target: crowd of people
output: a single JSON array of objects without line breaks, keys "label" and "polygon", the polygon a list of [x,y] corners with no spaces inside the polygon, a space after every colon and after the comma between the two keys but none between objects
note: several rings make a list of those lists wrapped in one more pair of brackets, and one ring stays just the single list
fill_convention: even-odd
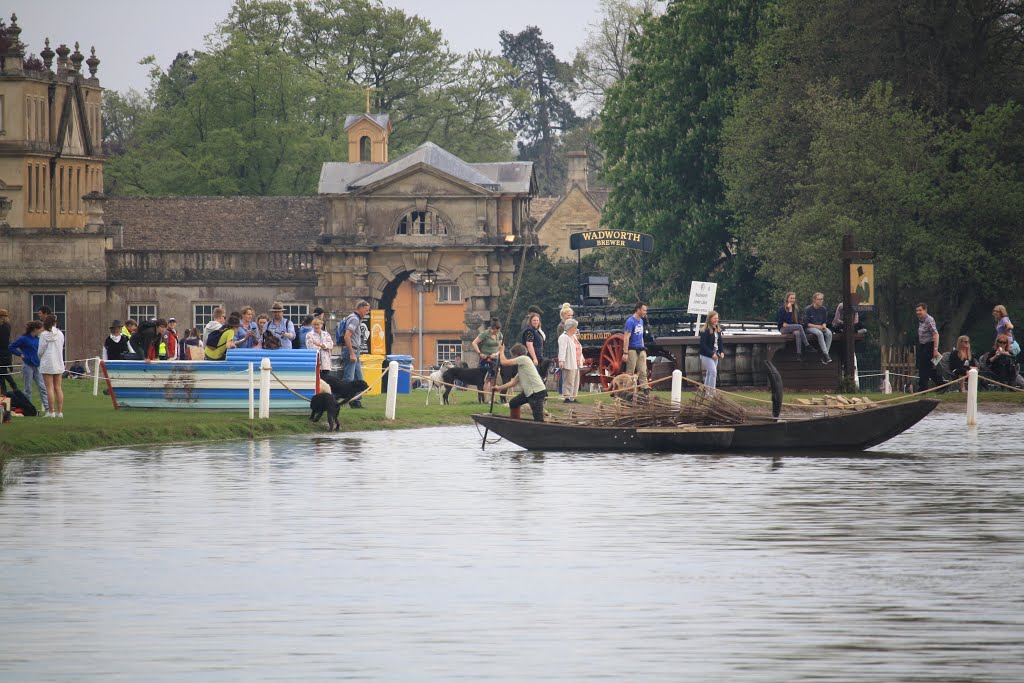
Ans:
[{"label": "crowd of people", "polygon": [[974,356],[970,336],[960,335],[951,350],[945,353],[941,351],[938,331],[934,318],[930,315],[926,304],[920,302],[915,309],[918,321],[916,360],[918,372],[918,391],[925,391],[932,382],[937,386],[956,379],[963,381],[972,368],[977,368],[988,383],[1000,388],[1011,387],[1024,389],[1024,378],[1020,373],[1020,346],[1014,335],[1014,327],[1004,305],[995,305],[992,311],[995,330],[995,339],[991,349]]},{"label": "crowd of people", "polygon": [[[10,392],[23,394],[27,402],[31,405],[34,388],[38,389],[45,416],[49,418],[63,418],[64,399],[62,382],[66,369],[64,359],[65,338],[57,323],[57,319],[50,307],[43,305],[36,311],[37,318],[27,323],[23,334],[11,341],[9,313],[6,309],[0,309],[0,348],[5,352],[0,354],[0,391],[7,393],[6,385],[10,384]],[[13,355],[20,358],[24,391],[20,392],[14,380],[13,369]]]}]

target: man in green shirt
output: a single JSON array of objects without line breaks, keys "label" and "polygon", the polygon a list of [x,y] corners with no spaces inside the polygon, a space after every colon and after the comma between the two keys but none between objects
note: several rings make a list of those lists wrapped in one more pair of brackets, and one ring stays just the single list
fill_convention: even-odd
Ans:
[{"label": "man in green shirt", "polygon": [[534,421],[544,422],[544,405],[547,393],[545,385],[537,369],[523,344],[516,344],[511,348],[512,358],[505,357],[503,343],[498,348],[501,365],[506,366],[518,366],[518,374],[507,383],[494,387],[497,392],[519,385],[522,393],[509,401],[510,417],[519,420],[521,406],[528,403],[532,411]]}]

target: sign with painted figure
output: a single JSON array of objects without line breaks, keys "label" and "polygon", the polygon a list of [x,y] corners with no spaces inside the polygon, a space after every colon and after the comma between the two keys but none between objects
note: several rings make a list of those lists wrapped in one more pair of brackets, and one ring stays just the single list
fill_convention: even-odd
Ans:
[{"label": "sign with painted figure", "polygon": [[715,300],[717,288],[717,283],[709,282],[692,281],[687,310],[690,314],[706,315],[714,309]]},{"label": "sign with painted figure", "polygon": [[372,309],[369,316],[370,322],[370,331],[369,335],[370,339],[370,353],[377,355],[386,355],[385,324],[385,312],[381,309]]},{"label": "sign with painted figure", "polygon": [[850,268],[851,301],[855,311],[870,312],[874,310],[875,304],[874,267],[872,263],[851,263]]},{"label": "sign with painted figure", "polygon": [[601,247],[620,247],[648,252],[653,251],[654,240],[652,235],[637,232],[601,229],[570,234],[570,248],[574,250]]}]

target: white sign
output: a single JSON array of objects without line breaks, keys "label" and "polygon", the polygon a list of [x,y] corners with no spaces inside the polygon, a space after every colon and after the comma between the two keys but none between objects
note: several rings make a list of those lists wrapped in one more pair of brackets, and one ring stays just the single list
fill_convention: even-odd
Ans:
[{"label": "white sign", "polygon": [[692,281],[687,310],[688,313],[702,315],[707,315],[714,307],[717,288],[717,283],[709,282]]}]

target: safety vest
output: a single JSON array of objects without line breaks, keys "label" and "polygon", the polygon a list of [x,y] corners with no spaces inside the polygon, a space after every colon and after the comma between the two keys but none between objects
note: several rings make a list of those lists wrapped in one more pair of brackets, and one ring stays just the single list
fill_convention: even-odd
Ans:
[{"label": "safety vest", "polygon": [[168,355],[167,350],[167,338],[166,333],[161,337],[158,347],[158,356],[160,360],[167,360]]}]

